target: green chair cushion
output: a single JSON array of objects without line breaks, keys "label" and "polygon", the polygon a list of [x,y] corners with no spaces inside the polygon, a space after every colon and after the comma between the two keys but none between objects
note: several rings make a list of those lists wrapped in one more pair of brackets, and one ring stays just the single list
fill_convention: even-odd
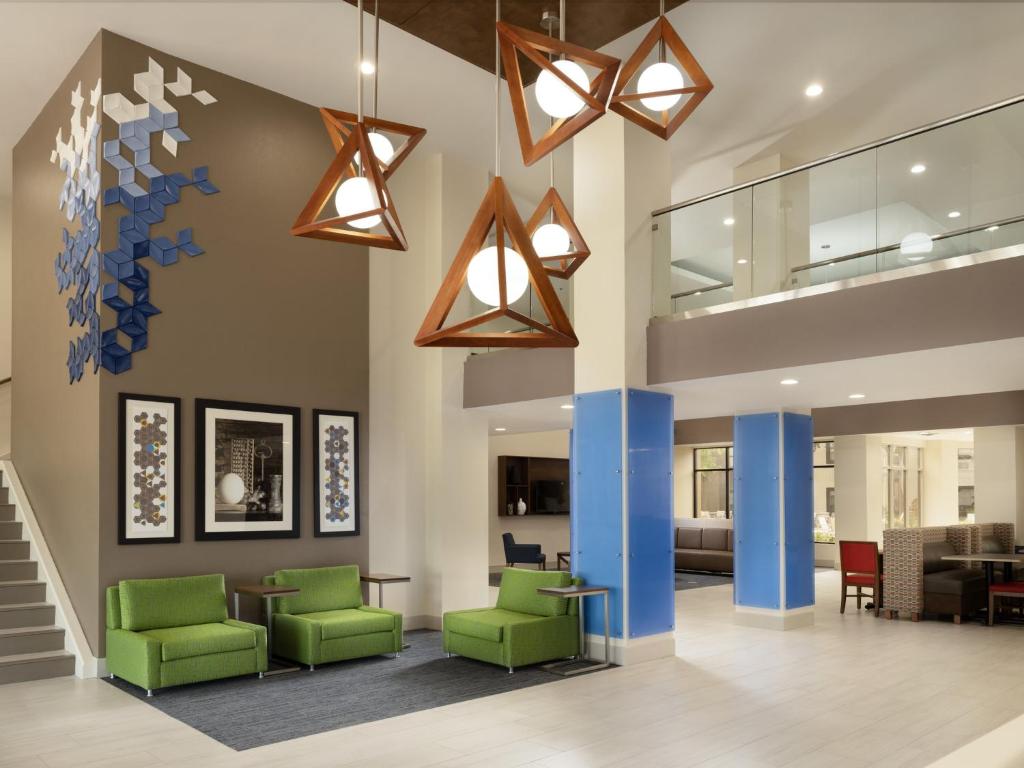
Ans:
[{"label": "green chair cushion", "polygon": [[332,567],[278,570],[275,574],[275,583],[280,586],[293,586],[301,589],[300,594],[278,598],[277,608],[280,612],[298,615],[320,612],[357,608],[362,605],[362,593],[358,565]]},{"label": "green chair cushion", "polygon": [[359,636],[379,632],[390,632],[394,630],[395,624],[394,616],[387,614],[373,613],[358,609],[343,609],[332,611],[317,612],[299,615],[298,618],[318,622],[321,628],[321,640],[327,640]]},{"label": "green chair cushion", "polygon": [[497,643],[503,642],[504,627],[521,624],[539,621],[541,617],[536,615],[520,613],[496,608],[491,609],[448,612],[444,616],[444,623],[447,630],[457,634]]},{"label": "green chair cushion", "polygon": [[568,599],[538,595],[536,589],[543,587],[565,587],[571,585],[572,579],[570,573],[558,571],[538,571],[514,568],[505,568],[502,573],[501,583],[497,603],[497,607],[505,610],[542,616],[558,616],[567,614]]},{"label": "green chair cushion", "polygon": [[223,574],[175,578],[123,580],[119,582],[119,594],[121,626],[127,630],[135,631],[216,623],[226,620],[228,616]]},{"label": "green chair cushion", "polygon": [[161,660],[165,662],[219,653],[252,649],[256,648],[256,634],[251,630],[219,623],[205,624],[148,630],[140,633],[161,642]]}]

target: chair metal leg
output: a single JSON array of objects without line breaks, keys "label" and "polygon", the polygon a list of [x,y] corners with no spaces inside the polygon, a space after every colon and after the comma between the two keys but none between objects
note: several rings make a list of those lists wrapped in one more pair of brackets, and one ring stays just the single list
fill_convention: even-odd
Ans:
[{"label": "chair metal leg", "polygon": [[114,673],[111,673],[108,675],[109,679],[113,680],[116,679]]},{"label": "chair metal leg", "polygon": [[994,622],[995,605],[996,605],[995,597],[990,591],[989,595],[988,606],[988,611],[987,622],[989,626],[993,626]]},{"label": "chair metal leg", "polygon": [[857,608],[859,612],[862,607],[862,587],[857,585],[857,591],[856,595],[857,601]]},{"label": "chair metal leg", "polygon": [[315,666],[314,664],[310,664],[309,667],[309,671],[311,672],[315,670]]},{"label": "chair metal leg", "polygon": [[513,674],[514,672],[514,668],[510,665],[508,668],[508,674]]},{"label": "chair metal leg", "polygon": [[258,671],[258,679],[263,679],[264,677],[264,672],[260,671],[259,673]]},{"label": "chair metal leg", "polygon": [[147,689],[146,694],[147,697],[150,698],[154,696],[154,691],[151,689]]}]

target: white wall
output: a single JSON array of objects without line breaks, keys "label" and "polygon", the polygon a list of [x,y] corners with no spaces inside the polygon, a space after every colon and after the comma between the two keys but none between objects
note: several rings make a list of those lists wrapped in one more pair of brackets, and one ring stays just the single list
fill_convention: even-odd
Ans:
[{"label": "white wall", "polygon": [[412,583],[388,588],[387,605],[404,613],[409,627],[437,626],[444,610],[487,606],[487,418],[461,407],[463,349],[418,349],[411,343],[487,186],[488,172],[440,155],[413,153],[388,185],[399,202],[403,226],[411,248],[406,252],[370,249],[370,505],[370,569],[412,576]]},{"label": "white wall", "polygon": [[1024,541],[1022,530],[1024,523],[1024,428],[1015,426],[981,427],[974,430],[975,469],[975,501],[976,523],[1015,522],[1017,542]]},{"label": "white wall", "polygon": [[[12,308],[11,213],[11,201],[9,197],[0,196],[0,382],[11,376]],[[0,458],[10,452],[11,403],[11,387],[9,383],[0,385]]]},{"label": "white wall", "polygon": [[923,491],[921,525],[926,526],[954,525],[959,523],[959,503],[958,490],[960,483],[960,474],[958,466],[958,449],[971,447],[972,443],[964,441],[931,440],[925,442],[923,454],[924,468],[922,481]]},{"label": "white wall", "polygon": [[498,488],[497,457],[502,455],[565,458],[569,458],[569,430],[557,430],[543,432],[502,435],[492,435],[489,440],[488,475],[489,505],[486,511],[489,523],[488,546],[489,567],[496,569],[503,567],[505,563],[501,534],[507,531],[512,533],[518,543],[540,544],[548,560],[548,568],[556,565],[556,552],[569,550],[569,532],[570,520],[568,515],[546,515],[498,516]]}]

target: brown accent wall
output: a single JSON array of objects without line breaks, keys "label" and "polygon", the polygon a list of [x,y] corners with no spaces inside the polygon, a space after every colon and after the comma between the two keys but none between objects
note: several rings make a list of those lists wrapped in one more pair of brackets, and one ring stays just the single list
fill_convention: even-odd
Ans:
[{"label": "brown accent wall", "polygon": [[[833,437],[843,435],[870,434],[938,429],[952,429],[1024,424],[1024,390],[1014,391],[811,409],[814,437]],[[675,421],[675,445],[733,442],[733,416],[717,417]]]},{"label": "brown accent wall", "polygon": [[81,81],[85,98],[101,74],[101,44],[97,35],[15,147],[13,154],[12,245],[12,457],[69,595],[90,642],[99,637],[101,622],[94,605],[98,605],[100,378],[91,374],[91,362],[81,382],[69,387],[67,367],[68,344],[85,330],[80,327],[69,328],[65,303],[69,293],[58,296],[53,262],[61,247],[61,229],[71,226],[57,206],[65,174],[49,159],[59,127],[67,140],[71,113],[70,94]]},{"label": "brown accent wall", "polygon": [[[131,370],[120,375],[87,372],[80,383],[68,387],[65,367],[67,322],[54,286],[52,260],[61,236],[55,208],[60,176],[47,162],[56,127],[68,118],[66,84],[19,147],[17,230],[19,236],[17,289],[19,320],[15,328],[21,368],[33,371],[19,380],[17,465],[24,474],[36,509],[47,521],[46,531],[95,654],[103,656],[103,590],[123,578],[225,573],[229,586],[253,582],[278,568],[354,563],[367,567],[370,529],[368,482],[368,254],[365,248],[291,237],[288,229],[332,158],[332,149],[316,108],[106,32],[87,56],[97,75],[102,64],[104,93],[120,92],[134,99],[133,74],[145,70],[151,55],[173,81],[179,64],[193,79],[195,88],[209,90],[219,101],[207,107],[190,97],[170,98],[191,141],[180,145],[175,159],[155,141],[152,162],[168,173],[208,165],[219,194],[204,196],[193,188],[183,188],[181,202],[167,208],[166,223],[153,226],[153,236],[191,227],[204,254],[163,268],[149,258],[141,261],[150,272],[152,302],[163,311],[149,322],[149,348],[134,354]],[[301,407],[300,539],[197,542],[194,535],[195,398],[208,398]],[[118,545],[117,541],[118,393],[176,396],[183,399],[181,442],[181,544]],[[360,413],[360,537],[313,538],[312,408],[355,410]],[[118,220],[126,211],[117,205],[103,208],[102,249],[117,248]],[[116,173],[107,164],[102,168],[104,189],[117,183]],[[117,125],[107,118],[103,126],[104,140],[116,137]],[[113,312],[103,308],[103,327],[114,325]],[[256,617],[252,606],[242,616]]]},{"label": "brown accent wall", "polygon": [[1024,284],[1024,258],[1018,257],[899,279],[807,297],[694,318],[652,323],[648,328],[648,385],[677,381],[929,349],[1024,336],[1024,312],[1020,311],[1019,285]]},{"label": "brown accent wall", "polygon": [[570,349],[509,349],[466,357],[464,368],[463,406],[467,408],[571,395],[574,390],[574,351]]}]

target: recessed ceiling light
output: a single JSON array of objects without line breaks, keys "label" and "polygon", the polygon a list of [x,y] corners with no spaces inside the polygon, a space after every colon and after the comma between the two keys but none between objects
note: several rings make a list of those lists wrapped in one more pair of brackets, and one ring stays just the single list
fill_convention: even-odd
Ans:
[{"label": "recessed ceiling light", "polygon": [[994,232],[998,230],[1000,228],[999,225],[994,225],[989,227],[985,230],[988,232]]},{"label": "recessed ceiling light", "polygon": [[790,386],[798,384],[800,382],[794,378],[787,378],[780,381],[780,384],[786,386]]},{"label": "recessed ceiling light", "polygon": [[829,244],[823,244],[820,246],[822,250],[827,250],[831,248],[831,245]]},{"label": "recessed ceiling light", "polygon": [[574,405],[572,404],[563,404],[559,407],[564,410],[570,410],[574,409]]},{"label": "recessed ceiling light", "polygon": [[370,75],[374,74],[375,70],[375,64],[371,61],[367,60],[361,62],[360,67],[360,71],[365,75]]},{"label": "recessed ceiling light", "polygon": [[745,258],[741,258],[737,260],[737,264],[743,265],[748,263],[748,260]]},{"label": "recessed ceiling light", "polygon": [[694,296],[698,296],[702,294],[702,291],[698,290],[693,293]]},{"label": "recessed ceiling light", "polygon": [[935,435],[937,433],[928,431],[926,432],[922,432],[921,431],[920,436],[926,437],[930,437]]},{"label": "recessed ceiling light", "polygon": [[910,171],[914,175],[920,174],[926,171],[927,167],[924,163],[918,163],[911,166]]},{"label": "recessed ceiling light", "polygon": [[862,393],[854,393],[849,395],[849,399],[860,400],[858,399],[863,399],[867,396],[866,395]]},{"label": "recessed ceiling light", "polygon": [[724,219],[723,220],[723,225],[730,227],[734,225],[736,220],[732,217],[728,217]]},{"label": "recessed ceiling light", "polygon": [[507,431],[507,428],[503,427],[495,427],[494,430],[496,432],[503,432]]},{"label": "recessed ceiling light", "polygon": [[811,98],[815,98],[819,96],[823,93],[823,86],[819,83],[812,83],[806,87],[805,91],[805,95]]},{"label": "recessed ceiling light", "polygon": [[954,211],[951,211],[947,214],[948,218],[955,219],[960,217],[961,216],[961,212],[957,210],[952,210]]}]

